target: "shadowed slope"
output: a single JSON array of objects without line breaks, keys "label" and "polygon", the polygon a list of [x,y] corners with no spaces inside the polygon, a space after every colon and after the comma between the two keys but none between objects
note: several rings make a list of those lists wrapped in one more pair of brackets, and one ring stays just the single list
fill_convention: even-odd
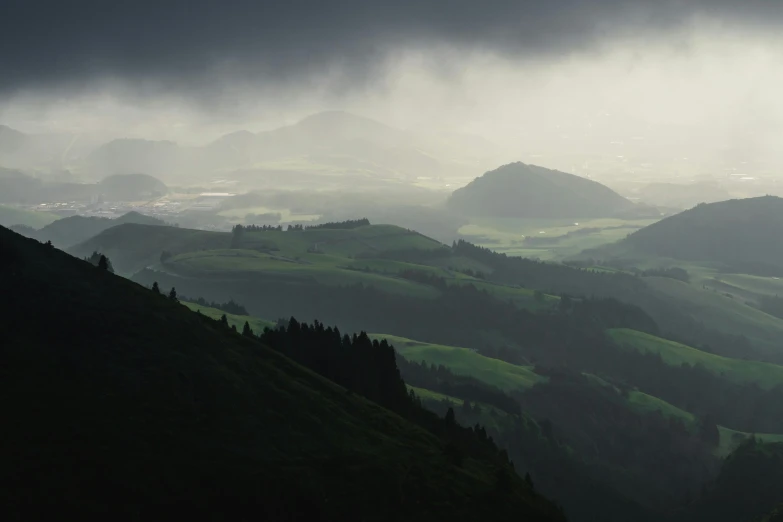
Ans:
[{"label": "shadowed slope", "polygon": [[495,497],[497,464],[468,458],[462,468],[453,467],[436,436],[320,377],[250,339],[233,334],[175,302],[64,253],[0,228],[0,292],[15,299],[0,323],[0,400],[5,422],[0,437],[0,505],[6,519],[32,519],[54,511],[59,516],[104,512],[109,507],[115,520],[223,517],[234,520],[487,520],[560,520],[552,506],[513,477],[502,503]]}]

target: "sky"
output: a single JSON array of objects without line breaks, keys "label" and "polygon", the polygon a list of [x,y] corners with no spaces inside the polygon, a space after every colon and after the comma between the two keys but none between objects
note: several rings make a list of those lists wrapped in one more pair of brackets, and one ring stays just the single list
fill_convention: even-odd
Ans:
[{"label": "sky", "polygon": [[531,155],[564,155],[646,144],[663,154],[728,157],[753,155],[778,160],[776,145],[783,136],[783,79],[782,2],[775,0],[645,0],[488,0],[481,2],[462,0],[305,0],[271,1],[138,0],[119,3],[99,1],[4,0],[0,18],[0,122],[27,132],[84,132],[107,136],[143,137],[198,144],[239,129],[258,131],[286,124],[319,110],[343,109],[373,117],[399,128],[474,133]]}]

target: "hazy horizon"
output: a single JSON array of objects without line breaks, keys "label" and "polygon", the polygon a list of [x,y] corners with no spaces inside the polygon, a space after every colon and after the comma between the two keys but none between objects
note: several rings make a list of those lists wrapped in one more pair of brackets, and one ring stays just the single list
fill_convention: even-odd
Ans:
[{"label": "hazy horizon", "polygon": [[[473,135],[495,144],[497,160],[533,160],[545,166],[580,172],[609,159],[618,175],[646,168],[660,169],[664,179],[680,169],[694,174],[723,174],[748,168],[755,174],[774,175],[783,163],[777,144],[783,136],[783,103],[780,99],[782,40],[774,31],[783,18],[783,8],[752,1],[741,10],[726,2],[683,2],[660,5],[605,0],[588,7],[569,2],[559,10],[530,3],[514,5],[501,1],[480,8],[459,2],[447,10],[436,9],[435,2],[391,4],[377,2],[372,10],[353,3],[311,8],[299,17],[285,8],[270,14],[252,9],[243,19],[239,8],[201,3],[180,20],[171,2],[157,11],[140,1],[113,14],[105,9],[60,11],[54,4],[40,15],[41,28],[24,22],[25,8],[21,3],[4,20],[4,47],[17,54],[3,56],[8,72],[0,83],[0,123],[27,133],[75,133],[102,142],[118,138],[169,140],[187,146],[203,145],[231,132],[273,130],[324,110],[343,110],[415,133]],[[76,23],[72,29],[52,33],[68,38],[60,47],[44,42],[58,12]],[[78,13],[92,13],[105,27],[79,25]],[[149,23],[137,29],[143,44],[133,43],[132,21]],[[247,32],[254,20],[269,31],[259,35]],[[202,39],[183,33],[203,31]]]}]

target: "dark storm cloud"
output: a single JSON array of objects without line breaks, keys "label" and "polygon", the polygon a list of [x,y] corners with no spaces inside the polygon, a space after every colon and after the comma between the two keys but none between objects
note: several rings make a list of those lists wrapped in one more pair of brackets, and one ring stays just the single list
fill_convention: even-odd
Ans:
[{"label": "dark storm cloud", "polygon": [[3,0],[0,4],[0,92],[85,86],[95,79],[114,78],[135,87],[151,84],[182,91],[204,91],[230,80],[247,80],[264,84],[299,80],[335,67],[351,82],[374,74],[390,50],[445,44],[456,49],[480,49],[507,55],[558,53],[581,49],[618,34],[656,33],[687,24],[693,15],[704,14],[730,22],[775,23],[783,17],[783,3],[778,0],[699,0],[629,0],[296,0],[278,1],[222,0],[103,0],[99,1],[37,0]]}]

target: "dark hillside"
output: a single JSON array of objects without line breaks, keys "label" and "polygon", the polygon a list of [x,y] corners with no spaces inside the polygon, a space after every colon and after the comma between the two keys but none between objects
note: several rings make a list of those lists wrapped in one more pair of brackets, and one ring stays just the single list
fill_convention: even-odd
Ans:
[{"label": "dark hillside", "polygon": [[561,521],[558,511],[495,461],[468,458],[457,467],[437,437],[392,413],[312,373],[247,336],[241,336],[167,298],[54,249],[0,227],[0,293],[13,299],[0,322],[0,402],[5,423],[0,435],[0,509],[5,520],[81,517],[111,512],[113,520],[221,519],[381,521],[490,520]]},{"label": "dark hillside", "polygon": [[740,199],[700,205],[637,231],[616,245],[599,249],[593,257],[601,257],[602,252],[611,257],[661,256],[684,260],[709,262],[723,265],[728,270],[767,276],[783,276],[783,244],[779,240],[783,227],[783,198],[769,196],[756,198]]},{"label": "dark hillside", "polygon": [[[112,227],[128,223],[159,226],[166,225],[165,221],[133,211],[114,219],[103,217],[72,216],[58,220],[38,230],[33,231],[25,229],[24,234],[42,242],[51,241],[55,247],[65,249],[82,242]],[[16,231],[23,233],[22,229]]]},{"label": "dark hillside", "polygon": [[503,166],[476,179],[466,186],[454,191],[448,202],[449,209],[467,215],[490,217],[544,218],[573,218],[606,217],[632,209],[635,205],[605,186],[585,178],[562,172],[517,162]]},{"label": "dark hillside", "polygon": [[769,512],[783,501],[783,443],[763,443],[750,439],[729,456],[722,467],[720,475],[704,497],[682,516],[680,520],[714,522],[742,522],[760,517]]},{"label": "dark hillside", "polygon": [[67,249],[68,253],[78,257],[83,257],[93,251],[98,250],[111,258],[120,273],[131,274],[153,264],[160,262],[161,254],[165,251],[172,255],[185,251],[228,248],[231,243],[231,235],[226,233],[148,224],[126,223],[103,230],[90,238]]}]

